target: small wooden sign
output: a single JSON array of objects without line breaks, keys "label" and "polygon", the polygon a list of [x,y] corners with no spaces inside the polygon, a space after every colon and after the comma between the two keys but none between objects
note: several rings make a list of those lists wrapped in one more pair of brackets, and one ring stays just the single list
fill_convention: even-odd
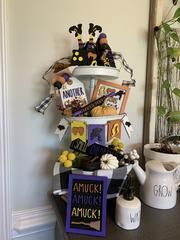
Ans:
[{"label": "small wooden sign", "polygon": [[73,104],[78,108],[85,106],[87,103],[87,99],[85,89],[83,83],[78,80],[77,78],[73,77],[71,77],[70,80],[71,80],[71,84],[67,82],[64,84],[63,85],[61,89],[59,90],[60,94],[60,98],[62,103],[63,108],[68,108],[72,107],[72,103]]},{"label": "small wooden sign", "polygon": [[111,154],[115,156],[120,160],[123,158],[123,154],[120,153],[111,148],[109,148],[103,145],[101,145],[97,143],[93,143],[93,144],[88,146],[88,142],[84,142],[80,139],[78,138],[71,142],[70,147],[72,149],[79,152],[84,153],[91,156],[101,156],[105,154]]},{"label": "small wooden sign", "polygon": [[107,125],[108,127],[107,140],[109,141],[114,138],[120,138],[121,132],[121,124],[120,120],[111,120],[113,121],[108,121]]},{"label": "small wooden sign", "polygon": [[[104,101],[104,105],[110,106],[114,106],[119,114],[124,113],[130,89],[129,87],[120,85],[120,84],[110,82],[101,80],[97,80],[95,89],[94,90],[92,98],[93,101],[100,98],[105,95],[107,96],[108,95],[109,95],[110,96]],[[114,96],[108,94],[116,93]],[[119,93],[117,94],[117,91]]]},{"label": "small wooden sign", "polygon": [[88,145],[90,145],[94,143],[98,143],[104,145],[105,143],[105,125],[103,124],[89,124],[88,127]]},{"label": "small wooden sign", "polygon": [[86,142],[86,137],[87,139],[86,134],[87,134],[86,131],[87,133],[86,129],[87,127],[86,122],[82,121],[72,121],[71,124],[71,139],[72,141],[78,138],[79,139],[80,139],[84,142]]},{"label": "small wooden sign", "polygon": [[107,182],[107,178],[105,177],[90,176],[84,175],[72,174],[69,176],[68,195],[68,200],[66,222],[66,232],[70,232],[90,235],[99,236],[105,236],[106,232],[106,210]]}]

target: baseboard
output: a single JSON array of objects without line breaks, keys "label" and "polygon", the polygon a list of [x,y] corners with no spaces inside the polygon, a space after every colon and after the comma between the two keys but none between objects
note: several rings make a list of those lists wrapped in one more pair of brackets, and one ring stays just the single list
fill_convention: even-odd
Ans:
[{"label": "baseboard", "polygon": [[21,237],[26,235],[30,235],[39,232],[46,231],[54,229],[56,220],[53,210],[51,206],[46,206],[42,207],[30,209],[19,211],[14,211],[12,215],[12,226],[13,230],[12,233],[12,237],[13,239]]}]

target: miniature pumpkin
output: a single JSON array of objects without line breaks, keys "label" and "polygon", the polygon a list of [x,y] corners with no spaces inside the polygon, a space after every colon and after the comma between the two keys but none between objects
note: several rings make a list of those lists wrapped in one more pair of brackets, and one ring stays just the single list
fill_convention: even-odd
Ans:
[{"label": "miniature pumpkin", "polygon": [[106,116],[115,115],[117,114],[116,109],[115,107],[111,106],[98,106],[94,108],[91,110],[91,113],[92,117]]},{"label": "miniature pumpkin", "polygon": [[65,116],[70,117],[72,116],[72,109],[70,108],[65,108],[63,112]]},{"label": "miniature pumpkin", "polygon": [[114,169],[118,168],[119,166],[119,162],[117,158],[111,154],[105,154],[104,156],[103,154],[100,160],[101,161],[100,165],[101,169],[107,170]]}]

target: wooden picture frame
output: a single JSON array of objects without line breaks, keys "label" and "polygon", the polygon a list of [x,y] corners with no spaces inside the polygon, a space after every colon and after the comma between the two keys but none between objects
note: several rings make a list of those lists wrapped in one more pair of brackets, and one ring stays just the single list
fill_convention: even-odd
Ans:
[{"label": "wooden picture frame", "polygon": [[121,90],[122,90],[123,93],[121,97],[117,96],[111,97],[114,99],[116,99],[116,101],[111,103],[106,104],[108,105],[115,106],[117,110],[117,114],[119,114],[124,113],[125,109],[129,94],[130,88],[127,86],[123,86],[119,84],[106,81],[102,80],[97,80],[92,97],[92,100],[95,100],[103,96],[104,95],[106,95],[113,91],[117,92]]},{"label": "wooden picture frame", "polygon": [[150,0],[149,17],[148,39],[147,60],[146,78],[145,91],[144,112],[143,134],[143,145],[150,143],[153,143],[155,139],[155,128],[156,108],[156,104],[157,82],[157,59],[155,47],[154,27],[158,25],[159,25],[162,19],[163,4],[163,0]]},{"label": "wooden picture frame", "polygon": [[68,194],[68,199],[66,219],[66,232],[78,233],[82,234],[105,237],[106,233],[106,213],[107,191],[107,177],[91,176],[87,175],[71,174],[69,175]]}]

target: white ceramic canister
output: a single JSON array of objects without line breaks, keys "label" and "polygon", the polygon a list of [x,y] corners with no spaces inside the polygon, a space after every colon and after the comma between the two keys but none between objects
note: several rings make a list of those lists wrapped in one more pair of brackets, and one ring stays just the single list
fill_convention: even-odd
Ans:
[{"label": "white ceramic canister", "polygon": [[128,230],[132,230],[138,228],[140,224],[141,212],[141,204],[140,200],[132,195],[120,195],[116,200],[115,219],[116,224],[122,228]]}]

